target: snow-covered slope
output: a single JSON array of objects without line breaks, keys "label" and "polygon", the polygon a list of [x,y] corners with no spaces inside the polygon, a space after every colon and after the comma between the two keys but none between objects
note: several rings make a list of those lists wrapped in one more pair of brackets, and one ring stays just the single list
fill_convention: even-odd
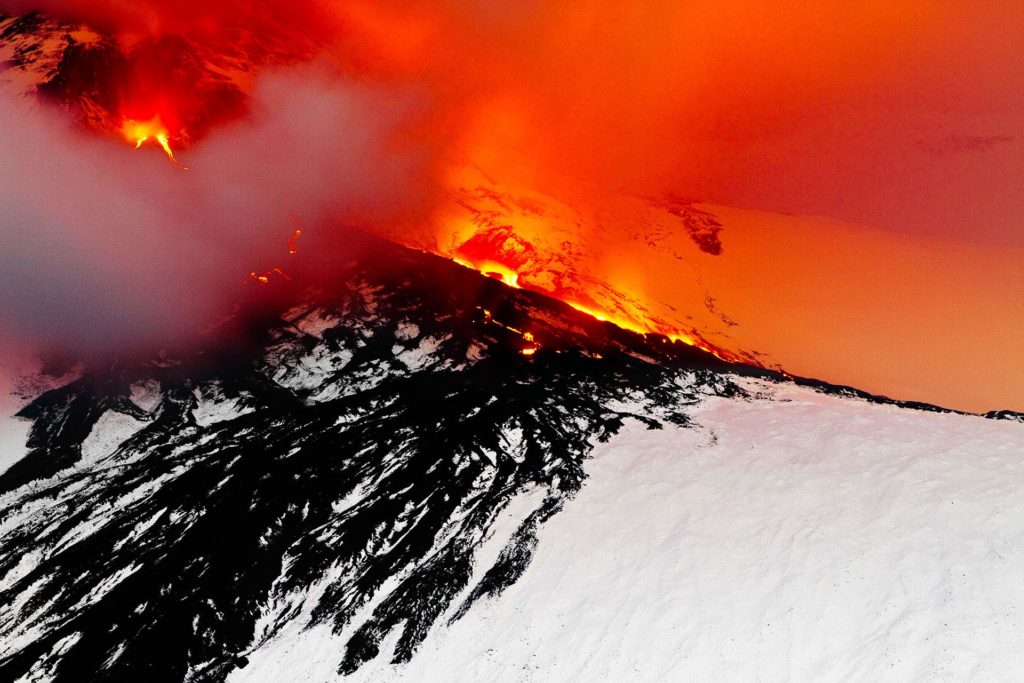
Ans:
[{"label": "snow-covered slope", "polygon": [[352,261],[336,281],[307,290],[298,279],[270,290],[241,327],[192,355],[99,365],[38,397],[19,413],[31,423],[27,454],[0,476],[0,674],[3,680],[331,680],[344,676],[422,680],[562,680],[818,676],[995,672],[1020,648],[1015,610],[1024,606],[1020,585],[1024,424],[899,405],[835,387],[793,383],[761,369],[730,365],[692,347],[618,329],[541,295],[508,287],[440,258],[352,234]]},{"label": "snow-covered slope", "polygon": [[[634,423],[595,450],[586,467],[588,478],[580,493],[540,531],[536,556],[516,584],[445,629],[433,630],[409,665],[395,668],[384,655],[353,680],[655,681],[676,680],[1013,680],[1024,667],[1024,430],[1021,425],[965,416],[914,411],[829,396],[805,388],[766,385],[756,398],[708,399],[688,411],[695,427],[652,430]],[[300,672],[298,680],[330,680],[339,641],[328,632],[315,630],[275,641],[256,652],[232,681],[270,681]]]}]

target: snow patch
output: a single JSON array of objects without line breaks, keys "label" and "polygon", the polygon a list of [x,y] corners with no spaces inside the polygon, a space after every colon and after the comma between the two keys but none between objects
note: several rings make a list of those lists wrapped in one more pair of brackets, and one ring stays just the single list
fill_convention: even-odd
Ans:
[{"label": "snow patch", "polygon": [[505,450],[515,462],[520,463],[524,462],[525,458],[527,445],[524,430],[515,421],[511,421],[504,426],[499,434],[499,439],[503,444]]},{"label": "snow patch", "polygon": [[79,464],[83,466],[88,466],[115,452],[119,446],[144,427],[146,423],[126,414],[112,410],[107,410],[99,418],[82,444],[82,459]]},{"label": "snow patch", "polygon": [[[26,455],[28,451],[26,444],[32,427],[31,421],[13,417],[14,415],[0,414],[0,473],[4,472],[12,465]],[[6,413],[13,410],[0,400],[0,407]]]},{"label": "snow patch", "polygon": [[162,395],[160,383],[155,380],[149,380],[143,383],[133,384],[130,389],[130,398],[133,403],[146,412],[151,413],[156,409],[162,399]]},{"label": "snow patch", "polygon": [[440,339],[429,337],[423,337],[416,348],[403,350],[396,354],[396,359],[403,363],[411,372],[415,372],[431,365],[437,362],[436,353],[441,346],[441,344],[450,337],[445,337]]},{"label": "snow patch", "polygon": [[[386,640],[380,657],[345,680],[406,681],[439,680],[866,680],[1005,679],[1007,672],[1024,670],[1024,428],[1020,424],[909,410],[823,395],[806,388],[765,386],[759,389],[780,395],[752,400],[714,398],[688,410],[699,428],[649,430],[633,420],[606,444],[599,445],[587,465],[588,481],[566,508],[540,528],[537,555],[520,580],[498,598],[480,602],[450,628],[434,628],[410,663],[399,667],[387,664]],[[273,669],[306,680],[337,680],[323,653],[315,672],[302,661],[319,646],[338,647],[305,632],[300,640],[255,654],[260,665],[237,672],[236,680],[265,680]]]},{"label": "snow patch", "polygon": [[353,354],[347,349],[332,350],[325,344],[319,344],[308,353],[283,361],[273,370],[272,379],[284,387],[300,393],[313,392],[329,384],[333,374],[341,370],[351,361]]},{"label": "snow patch", "polygon": [[21,555],[17,564],[8,571],[0,580],[0,592],[7,591],[19,581],[37,567],[44,557],[44,553],[39,549],[28,551]]},{"label": "snow patch", "polygon": [[[337,327],[341,321],[341,318],[321,308],[317,308],[307,312],[295,319],[291,320],[291,324],[303,333],[322,339],[325,331]],[[289,319],[287,313],[285,318]]]},{"label": "snow patch", "polygon": [[475,362],[485,358],[485,348],[480,344],[474,342],[469,345],[466,352],[466,357],[468,361]]},{"label": "snow patch", "polygon": [[420,335],[420,329],[416,324],[409,322],[402,322],[398,324],[396,331],[395,336],[398,340],[408,341],[414,339]]},{"label": "snow patch", "polygon": [[192,414],[198,425],[202,427],[207,427],[214,424],[237,418],[254,411],[254,407],[241,405],[241,397],[227,399],[218,388],[208,388],[201,391],[197,388],[193,393],[196,397],[197,401],[195,406],[192,410]]}]

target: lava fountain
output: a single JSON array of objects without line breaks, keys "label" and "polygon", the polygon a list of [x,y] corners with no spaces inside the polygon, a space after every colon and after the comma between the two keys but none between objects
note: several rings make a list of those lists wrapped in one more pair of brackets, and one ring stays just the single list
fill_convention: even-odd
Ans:
[{"label": "lava fountain", "polygon": [[170,133],[158,114],[146,121],[130,119],[125,119],[122,128],[122,133],[127,141],[134,143],[136,150],[141,148],[145,143],[154,143],[159,146],[174,164],[186,170],[176,158],[170,146]]}]

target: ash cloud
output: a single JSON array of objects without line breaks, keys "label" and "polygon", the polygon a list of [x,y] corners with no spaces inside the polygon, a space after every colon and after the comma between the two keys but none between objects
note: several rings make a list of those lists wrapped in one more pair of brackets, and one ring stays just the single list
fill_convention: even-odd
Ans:
[{"label": "ash cloud", "polygon": [[88,351],[167,343],[189,338],[238,299],[248,272],[271,267],[286,259],[286,240],[298,216],[310,239],[328,248],[342,248],[327,235],[318,235],[316,226],[344,222],[396,220],[424,194],[417,185],[426,174],[426,157],[401,148],[395,132],[418,116],[420,96],[392,89],[384,92],[372,85],[339,85],[314,68],[303,68],[265,76],[255,91],[251,117],[221,130],[219,135],[181,155],[192,170],[184,172],[171,165],[158,149],[144,148],[135,153],[122,141],[98,138],[72,129],[64,118],[10,99],[0,99],[0,235],[6,247],[0,255],[0,320],[7,337],[22,337],[42,347]]}]

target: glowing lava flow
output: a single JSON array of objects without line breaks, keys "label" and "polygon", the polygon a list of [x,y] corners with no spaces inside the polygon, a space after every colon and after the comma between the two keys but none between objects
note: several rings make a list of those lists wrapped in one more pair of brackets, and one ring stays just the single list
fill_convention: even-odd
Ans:
[{"label": "glowing lava flow", "polygon": [[537,342],[533,333],[529,331],[525,331],[499,321],[495,319],[490,311],[486,309],[478,309],[482,311],[486,323],[495,325],[520,336],[527,344],[518,350],[523,356],[534,356],[540,348],[540,344]]},{"label": "glowing lava flow", "polygon": [[[254,271],[250,272],[248,277],[247,282],[254,282],[260,286],[266,286],[270,284],[273,276],[289,281],[292,279],[279,267],[275,267],[261,273]],[[287,241],[289,255],[293,255],[298,253],[298,246],[297,241],[302,235],[302,230],[297,227]]]},{"label": "glowing lava flow", "polygon": [[[658,334],[674,342],[680,342],[700,349],[726,362],[733,363],[750,362],[725,350],[713,346],[700,339],[677,330],[666,330],[663,325],[652,322],[645,326],[624,318],[588,307],[568,299],[560,299],[572,308],[596,319],[642,335]],[[474,270],[514,288],[521,289],[518,273],[495,261],[487,260],[474,264],[462,258],[454,257],[453,261],[464,267]],[[538,348],[533,342],[532,334],[527,332],[523,338],[531,344],[520,350],[523,355],[533,355]],[[553,295],[549,292],[537,290],[542,294]],[[520,330],[508,329],[521,334]]]},{"label": "glowing lava flow", "polygon": [[302,235],[302,231],[300,228],[296,228],[293,233],[288,239],[288,244],[289,254],[294,254],[298,253],[298,246],[297,241]]},{"label": "glowing lava flow", "polygon": [[270,285],[271,277],[275,275],[286,280],[291,280],[291,278],[278,267],[275,267],[270,270],[259,273],[253,271],[249,273],[249,281],[253,281],[262,286]]},{"label": "glowing lava flow", "polygon": [[731,363],[749,362],[725,350],[713,346],[690,335],[677,331],[666,331],[661,326],[655,325],[646,329],[632,322],[619,318],[595,311],[571,301],[565,301],[569,306],[602,322],[608,322],[624,329],[644,335],[651,334],[659,334],[674,342],[681,342],[689,346],[695,347],[713,355],[720,360]]},{"label": "glowing lava flow", "polygon": [[523,340],[529,343],[529,345],[521,348],[520,353],[526,356],[531,356],[535,354],[539,348],[536,342],[534,335],[530,332],[527,331],[522,334]]},{"label": "glowing lava flow", "polygon": [[500,281],[509,286],[515,288],[521,288],[519,281],[519,275],[511,269],[495,261],[484,261],[476,265],[460,258],[452,258],[456,263],[470,269],[475,270]]},{"label": "glowing lava flow", "polygon": [[175,157],[170,145],[170,133],[163,123],[159,115],[147,121],[141,121],[126,119],[122,127],[122,133],[127,140],[135,143],[135,149],[139,149],[145,143],[153,141],[160,146],[171,161],[178,166],[185,169]]}]

